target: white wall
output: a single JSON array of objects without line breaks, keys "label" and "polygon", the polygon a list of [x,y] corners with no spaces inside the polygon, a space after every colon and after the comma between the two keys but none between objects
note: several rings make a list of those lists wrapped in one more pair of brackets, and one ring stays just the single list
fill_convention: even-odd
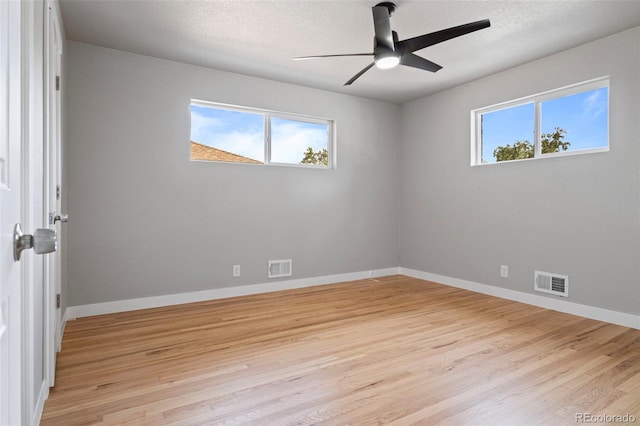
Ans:
[{"label": "white wall", "polygon": [[[66,42],[66,100],[68,191],[68,302],[71,306],[266,282],[267,259],[293,258],[294,279],[397,266],[398,107],[392,104],[348,96],[219,71],[72,42]],[[189,161],[189,102],[193,98],[335,119],[337,124],[337,169],[323,170]],[[241,278],[232,278],[232,264],[241,264]]]},{"label": "white wall", "polygon": [[[400,157],[400,263],[403,267],[518,291],[532,293],[534,269],[569,275],[569,301],[632,314],[640,314],[640,192],[639,177],[640,155],[640,28],[635,28],[403,105],[399,111],[402,131]],[[470,110],[610,74],[610,152],[594,154],[470,167]],[[509,279],[499,278],[500,264],[509,265]]]}]

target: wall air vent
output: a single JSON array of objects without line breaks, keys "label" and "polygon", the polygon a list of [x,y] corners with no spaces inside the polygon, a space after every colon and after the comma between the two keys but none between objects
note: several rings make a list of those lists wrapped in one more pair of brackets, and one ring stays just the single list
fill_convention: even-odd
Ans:
[{"label": "wall air vent", "polygon": [[539,271],[535,271],[534,282],[534,289],[537,291],[556,295],[564,297],[568,297],[568,276],[564,275],[544,272]]},{"label": "wall air vent", "polygon": [[268,278],[275,278],[292,276],[292,259],[286,259],[284,260],[270,260],[268,263]]}]

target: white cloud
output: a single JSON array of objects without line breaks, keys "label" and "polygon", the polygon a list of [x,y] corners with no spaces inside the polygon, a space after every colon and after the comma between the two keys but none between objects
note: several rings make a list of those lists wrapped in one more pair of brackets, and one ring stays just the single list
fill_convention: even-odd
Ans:
[{"label": "white cloud", "polygon": [[594,118],[601,115],[607,111],[607,106],[606,91],[602,90],[596,90],[586,98],[583,102],[583,109],[585,116]]},{"label": "white cloud", "polygon": [[204,115],[196,109],[192,108],[191,113],[191,139],[197,142],[203,143],[207,136],[212,134],[215,130],[221,123],[218,119]]},{"label": "white cloud", "polygon": [[303,159],[304,153],[308,147],[312,147],[316,151],[327,148],[327,135],[326,128],[320,127],[309,127],[308,125],[291,122],[292,123],[279,124],[273,128],[271,153],[273,162],[293,163],[297,164]]},{"label": "white cloud", "polygon": [[207,143],[209,145],[236,154],[240,155],[260,161],[264,161],[264,141],[262,132],[258,133],[240,132],[235,131],[228,133],[215,135],[215,142]]}]

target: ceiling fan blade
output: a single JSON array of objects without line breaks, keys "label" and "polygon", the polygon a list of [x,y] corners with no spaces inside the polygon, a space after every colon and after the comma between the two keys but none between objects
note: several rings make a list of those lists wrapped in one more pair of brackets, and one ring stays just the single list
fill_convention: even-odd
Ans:
[{"label": "ceiling fan blade", "polygon": [[410,53],[463,35],[479,30],[490,27],[490,20],[488,19],[478,21],[457,26],[408,39],[398,42],[398,46],[403,53]]},{"label": "ceiling fan blade", "polygon": [[390,13],[388,7],[383,5],[378,5],[372,8],[373,13],[375,34],[376,46],[384,48],[394,52],[394,46],[392,32],[390,24]]},{"label": "ceiling fan blade", "polygon": [[375,54],[371,53],[355,53],[353,54],[346,54],[324,55],[318,55],[312,56],[296,57],[292,59],[295,60],[301,60],[316,59],[321,58],[338,57],[342,57],[363,56],[372,56]]},{"label": "ceiling fan blade", "polygon": [[350,85],[355,81],[367,71],[374,66],[375,62],[373,62],[367,66],[354,76],[348,81],[343,85],[346,86]]},{"label": "ceiling fan blade", "polygon": [[400,64],[432,72],[436,72],[442,68],[442,66],[416,55],[412,53],[401,56]]}]

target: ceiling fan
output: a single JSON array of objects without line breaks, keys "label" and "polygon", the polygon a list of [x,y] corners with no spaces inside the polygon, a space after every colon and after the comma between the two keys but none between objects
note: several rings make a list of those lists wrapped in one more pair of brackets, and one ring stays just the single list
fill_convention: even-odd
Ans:
[{"label": "ceiling fan", "polygon": [[346,86],[350,85],[375,65],[380,69],[387,69],[392,68],[400,64],[428,71],[435,72],[441,69],[440,65],[412,53],[425,48],[490,26],[490,21],[487,19],[469,23],[462,25],[399,41],[397,33],[391,30],[390,19],[397,6],[391,2],[381,2],[372,8],[375,34],[374,41],[374,51],[370,53],[323,55],[297,57],[293,60],[301,60],[334,57],[363,56],[374,56],[374,61],[368,65],[344,84]]}]

